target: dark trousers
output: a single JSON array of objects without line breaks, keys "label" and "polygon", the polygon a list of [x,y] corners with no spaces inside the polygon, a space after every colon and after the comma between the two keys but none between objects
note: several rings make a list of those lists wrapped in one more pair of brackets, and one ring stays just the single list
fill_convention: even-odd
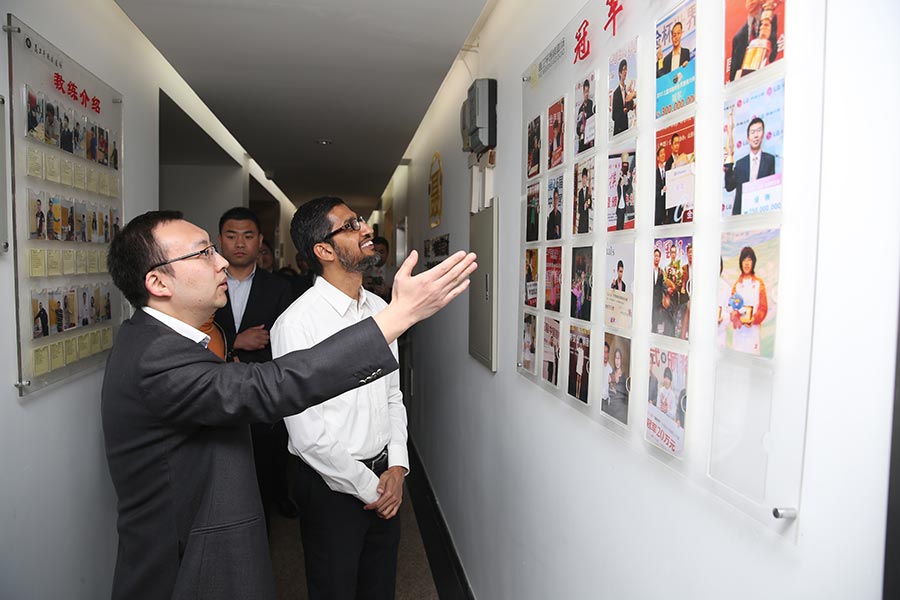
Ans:
[{"label": "dark trousers", "polygon": [[351,495],[332,491],[319,474],[301,461],[298,494],[302,544],[304,549],[309,599],[314,600],[389,600],[394,598],[400,530],[400,517],[396,516],[389,520],[380,519],[374,510],[366,511],[359,499]]},{"label": "dark trousers", "polygon": [[271,511],[276,500],[288,498],[287,479],[287,466],[289,454],[287,448],[288,438],[286,428],[282,420],[273,425],[262,423],[255,423],[251,425],[251,433],[258,484],[265,515],[267,532],[269,528]]}]

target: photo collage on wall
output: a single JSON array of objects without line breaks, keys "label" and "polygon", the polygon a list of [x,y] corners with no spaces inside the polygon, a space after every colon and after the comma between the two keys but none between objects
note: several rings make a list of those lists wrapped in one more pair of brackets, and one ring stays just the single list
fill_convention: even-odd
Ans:
[{"label": "photo collage on wall", "polygon": [[[26,308],[19,317],[32,325],[28,341],[20,340],[20,350],[27,358],[21,361],[34,390],[78,371],[84,360],[112,347],[114,318],[119,312],[120,297],[108,274],[107,255],[109,244],[122,229],[122,174],[121,103],[111,100],[116,94],[70,59],[57,63],[43,59],[15,43],[11,60],[13,67],[13,87],[17,90],[16,107],[25,108],[13,124],[14,144],[22,144],[21,161],[15,161],[17,232],[21,250],[16,272],[22,288],[30,299],[30,315]],[[47,41],[40,42],[46,56],[63,56]],[[40,39],[34,32],[28,32],[29,39]]]},{"label": "photo collage on wall", "polygon": [[[697,95],[698,25],[696,0],[686,0],[653,17],[653,41],[631,36],[609,37],[608,44],[581,63],[577,55],[550,89],[541,89],[524,76],[522,279],[520,372],[559,391],[554,393],[590,405],[596,400],[606,421],[627,427],[634,421],[649,444],[672,456],[683,456],[687,428],[688,366],[693,321],[710,319],[706,314],[693,315],[695,210],[709,212],[710,202],[697,206],[697,163],[704,163],[703,173],[715,173],[721,191],[718,289],[697,290],[708,298],[716,297],[716,361],[770,360],[777,355],[776,334],[785,121],[784,106],[785,1],[748,3],[741,0],[725,0],[723,81],[725,97],[721,120],[723,158],[695,154],[696,107],[705,100]],[[631,358],[650,356],[648,402],[631,403]],[[655,63],[655,104],[638,97],[638,76],[649,61]],[[590,377],[592,340],[604,344],[599,377]],[[538,72],[552,62],[556,41],[538,62]],[[595,197],[606,192],[605,228],[594,219],[604,219]],[[649,183],[649,169],[655,169],[655,190],[638,188],[638,181]],[[706,265],[715,251],[705,240],[700,249]],[[637,147],[652,147],[655,155],[637,160]],[[607,80],[605,99],[596,89],[605,71]],[[631,348],[635,325],[640,329],[640,347]],[[605,108],[597,102],[605,102],[606,125],[596,121]],[[654,123],[641,132],[638,123]],[[606,174],[606,190],[597,178]],[[559,350],[567,341],[568,353]]]}]

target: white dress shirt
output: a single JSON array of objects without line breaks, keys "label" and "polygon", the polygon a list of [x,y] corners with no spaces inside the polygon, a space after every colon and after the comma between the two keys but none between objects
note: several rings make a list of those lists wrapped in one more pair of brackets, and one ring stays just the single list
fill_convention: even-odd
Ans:
[{"label": "white dress shirt", "polygon": [[243,280],[236,279],[226,270],[227,281],[229,298],[234,320],[235,332],[240,331],[240,327],[247,304],[256,270],[255,264],[250,275]]},{"label": "white dress shirt", "polygon": [[174,317],[148,306],[143,306],[142,310],[149,315],[153,317],[172,329],[177,333],[206,348],[211,338],[201,331]]},{"label": "white dress shirt", "polygon": [[[407,448],[407,417],[399,385],[399,372],[395,372],[284,419],[289,436],[288,450],[298,456],[318,472],[333,491],[350,494],[367,504],[377,500],[379,477],[359,461],[377,456],[387,445],[388,451],[388,465],[409,468]],[[297,300],[278,318],[271,331],[272,354],[276,358],[296,350],[309,348],[337,332],[376,314],[388,306],[381,298],[360,288],[358,300],[354,300],[336,288],[322,277],[317,277],[313,287]],[[396,359],[398,354],[397,343],[389,345]]]}]

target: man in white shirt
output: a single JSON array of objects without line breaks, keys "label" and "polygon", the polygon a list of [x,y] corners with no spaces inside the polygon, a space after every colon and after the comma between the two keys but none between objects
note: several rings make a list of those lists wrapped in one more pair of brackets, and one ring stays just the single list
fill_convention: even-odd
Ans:
[{"label": "man in white shirt", "polygon": [[[402,500],[403,479],[408,471],[407,440],[407,419],[399,386],[399,375],[395,372],[383,378],[333,398],[313,410],[285,418],[289,437],[288,449],[301,458],[299,508],[309,596],[313,600],[319,599],[386,598],[393,598],[401,521],[395,517]],[[312,288],[291,305],[276,322],[272,330],[272,347],[275,358],[293,351],[308,348],[342,330],[382,311],[387,305],[380,297],[363,289],[363,273],[378,261],[371,228],[337,197],[320,197],[301,206],[292,218],[291,233],[295,246],[318,277]],[[390,349],[397,356],[396,341]]]}]

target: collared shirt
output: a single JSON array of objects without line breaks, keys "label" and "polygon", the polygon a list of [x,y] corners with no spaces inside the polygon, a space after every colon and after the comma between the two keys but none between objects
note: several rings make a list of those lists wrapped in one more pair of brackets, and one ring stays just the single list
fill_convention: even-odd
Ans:
[{"label": "collared shirt", "polygon": [[176,318],[148,306],[143,306],[142,310],[172,329],[177,333],[206,348],[210,339],[208,335]]},{"label": "collared shirt", "polygon": [[236,279],[226,270],[227,281],[229,298],[234,320],[235,330],[236,332],[240,331],[240,327],[243,315],[246,308],[256,270],[255,264],[250,275],[243,280]]},{"label": "collared shirt", "polygon": [[[367,504],[377,500],[379,478],[360,461],[374,457],[387,445],[388,451],[388,465],[409,468],[407,449],[407,417],[399,385],[399,372],[395,372],[365,385],[330,399],[299,414],[284,418],[289,436],[288,450],[302,459],[320,474],[332,491],[350,494]],[[317,277],[312,288],[291,305],[277,320],[271,331],[272,354],[275,358],[296,350],[309,348],[337,332],[376,314],[388,306],[381,298],[360,288],[358,300],[354,300],[339,290],[322,277]],[[395,342],[389,346],[395,357],[399,353]]]},{"label": "collared shirt", "polygon": [[754,153],[751,151],[749,155],[750,159],[750,180],[754,182],[757,178],[759,169],[761,152]]}]

